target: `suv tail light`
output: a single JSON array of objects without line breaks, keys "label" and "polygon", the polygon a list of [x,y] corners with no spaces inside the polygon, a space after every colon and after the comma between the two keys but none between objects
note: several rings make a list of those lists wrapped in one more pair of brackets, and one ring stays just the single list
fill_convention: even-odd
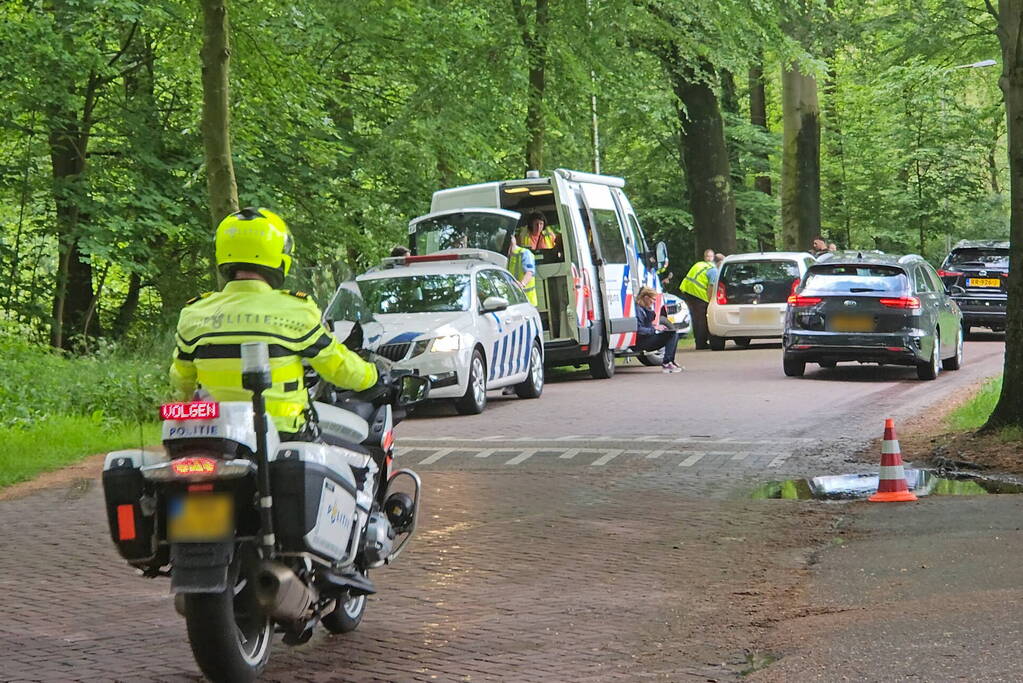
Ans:
[{"label": "suv tail light", "polygon": [[920,300],[914,296],[908,296],[910,297],[890,298],[881,298],[877,301],[883,305],[890,308],[907,309],[919,309],[921,306]]},{"label": "suv tail light", "polygon": [[790,295],[794,295],[801,282],[801,278],[795,278],[790,289]]},{"label": "suv tail light", "polygon": [[810,297],[793,294],[788,297],[788,305],[795,307],[804,307],[816,305],[822,302],[822,297]]},{"label": "suv tail light", "polygon": [[942,277],[956,277],[964,275],[962,272],[954,271],[950,271],[939,269],[937,274]]},{"label": "suv tail light", "polygon": [[720,305],[726,305],[728,302],[724,282],[719,281],[716,294],[716,303]]}]

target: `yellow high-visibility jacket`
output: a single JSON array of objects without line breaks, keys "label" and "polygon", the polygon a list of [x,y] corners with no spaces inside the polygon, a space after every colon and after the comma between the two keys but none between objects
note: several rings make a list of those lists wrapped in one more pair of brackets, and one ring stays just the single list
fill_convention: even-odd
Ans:
[{"label": "yellow high-visibility jacket", "polygon": [[308,396],[304,383],[302,359],[306,359],[323,379],[343,388],[359,391],[369,388],[378,381],[376,367],[339,343],[323,325],[319,308],[305,293],[274,289],[261,280],[235,280],[227,283],[222,291],[204,294],[192,300],[182,309],[176,331],[176,345],[170,370],[171,382],[179,397],[186,401],[199,385],[219,401],[251,401],[251,393],[242,388],[240,343],[259,341],[269,344],[272,387],[264,392],[267,410],[280,432],[296,432],[305,424]]}]

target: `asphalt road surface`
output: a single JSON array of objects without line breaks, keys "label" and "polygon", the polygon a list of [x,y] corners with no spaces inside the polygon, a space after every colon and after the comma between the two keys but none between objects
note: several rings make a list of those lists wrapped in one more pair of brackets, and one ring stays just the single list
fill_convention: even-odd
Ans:
[{"label": "asphalt road surface", "polygon": [[[345,636],[320,635],[297,649],[277,643],[264,679],[285,681],[448,680],[735,680],[747,673],[772,670],[761,649],[786,605],[800,602],[809,570],[838,518],[835,506],[748,500],[750,488],[765,480],[862,470],[850,457],[881,432],[886,416],[904,423],[1001,370],[1003,343],[995,336],[967,342],[965,368],[921,383],[911,368],[860,366],[808,370],[806,378],[784,378],[779,345],[755,344],[752,348],[680,353],[686,372],[673,375],[636,365],[621,367],[613,380],[591,380],[584,371],[556,373],[539,401],[492,396],[482,416],[460,417],[445,405],[430,406],[398,427],[400,464],[420,471],[425,485],[424,521],[418,536],[396,565],[373,574],[378,587],[359,631]],[[197,680],[182,621],[173,610],[166,581],[140,578],[116,557],[106,530],[96,465],[45,490],[9,494],[1,503],[0,587],[6,616],[0,623],[0,680]]]}]

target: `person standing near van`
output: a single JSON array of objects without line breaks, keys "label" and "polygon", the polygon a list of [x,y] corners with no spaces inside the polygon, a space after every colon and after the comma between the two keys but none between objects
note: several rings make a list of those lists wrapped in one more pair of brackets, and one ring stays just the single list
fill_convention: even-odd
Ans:
[{"label": "person standing near van", "polygon": [[707,310],[710,293],[710,279],[711,271],[714,267],[715,253],[713,249],[706,249],[704,253],[704,260],[700,261],[693,265],[685,277],[681,285],[681,293],[689,308],[691,314],[694,340],[696,349],[704,349],[709,348],[709,333],[707,319]]},{"label": "person standing near van", "polygon": [[508,263],[508,269],[523,289],[529,303],[536,307],[538,303],[535,278],[536,270],[535,257],[529,249],[519,246],[514,235],[512,235],[510,245]]},{"label": "person standing near van", "polygon": [[557,235],[551,228],[546,225],[546,218],[542,212],[536,211],[529,215],[527,224],[520,229],[517,238],[520,245],[529,250],[546,249],[552,249],[556,247]]}]

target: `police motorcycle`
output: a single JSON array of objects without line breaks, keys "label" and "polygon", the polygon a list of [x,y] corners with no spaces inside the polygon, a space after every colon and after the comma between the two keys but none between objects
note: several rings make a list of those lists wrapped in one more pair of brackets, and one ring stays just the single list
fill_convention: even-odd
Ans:
[{"label": "police motorcycle", "polygon": [[[310,391],[320,431],[318,442],[282,442],[265,411],[262,392],[271,386],[268,347],[262,343],[242,344],[243,386],[253,392],[251,403],[202,400],[162,405],[164,455],[142,450],[110,452],[104,464],[103,483],[111,537],[122,557],[148,577],[169,576],[176,609],[185,618],[191,650],[204,675],[215,681],[252,681],[267,664],[273,634],[282,633],[284,644],[295,645],[308,641],[318,623],[334,634],[357,629],[366,608],[366,596],[376,592],[368,571],[392,563],[407,546],[416,529],[421,489],[420,478],[410,469],[393,470],[394,428],[408,408],[427,399],[430,382],[419,376],[383,374],[381,382],[365,392],[341,391],[320,381]],[[353,349],[361,347],[361,329],[357,324],[345,345]]]}]

